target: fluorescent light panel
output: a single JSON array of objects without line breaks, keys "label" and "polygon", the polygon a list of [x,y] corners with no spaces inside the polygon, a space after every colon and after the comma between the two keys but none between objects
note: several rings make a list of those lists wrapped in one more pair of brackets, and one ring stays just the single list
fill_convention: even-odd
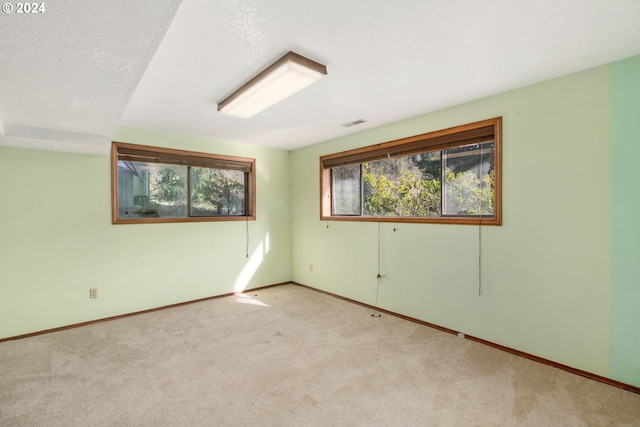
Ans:
[{"label": "fluorescent light panel", "polygon": [[228,97],[218,104],[218,111],[228,115],[243,118],[249,118],[299,91],[325,76],[327,71],[325,66],[290,51],[277,61],[241,87]]}]

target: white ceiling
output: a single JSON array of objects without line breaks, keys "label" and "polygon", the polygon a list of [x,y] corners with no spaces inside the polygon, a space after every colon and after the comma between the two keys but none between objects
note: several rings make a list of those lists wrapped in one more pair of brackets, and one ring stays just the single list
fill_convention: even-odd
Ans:
[{"label": "white ceiling", "polygon": [[[484,0],[323,0],[111,0],[107,3],[76,0],[48,0],[45,13],[33,15],[3,14],[0,18],[0,144],[79,152],[107,152],[112,133],[119,124],[290,150],[466,102],[471,100],[640,54],[640,1],[636,0]],[[247,80],[291,49],[327,66],[328,74],[324,79],[250,119],[233,118],[217,112],[217,103]],[[340,125],[360,119],[368,122],[347,128]]]}]

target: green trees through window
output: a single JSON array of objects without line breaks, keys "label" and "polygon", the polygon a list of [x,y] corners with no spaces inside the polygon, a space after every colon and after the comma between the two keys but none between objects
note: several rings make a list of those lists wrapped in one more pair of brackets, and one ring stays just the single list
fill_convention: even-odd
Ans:
[{"label": "green trees through window", "polygon": [[245,190],[244,173],[240,171],[215,169],[213,168],[201,168],[195,167],[191,169],[192,173],[191,201],[192,215],[202,216],[225,215],[245,215]]},{"label": "green trees through window", "polygon": [[321,163],[323,177],[322,219],[369,220],[392,220],[397,221],[475,223],[480,221],[490,224],[500,224],[500,118],[459,127],[323,157]]},{"label": "green trees through window", "polygon": [[141,222],[199,221],[255,217],[253,212],[255,180],[254,175],[254,159],[248,159],[125,144],[114,143],[113,165],[114,193],[113,199],[114,223]]}]

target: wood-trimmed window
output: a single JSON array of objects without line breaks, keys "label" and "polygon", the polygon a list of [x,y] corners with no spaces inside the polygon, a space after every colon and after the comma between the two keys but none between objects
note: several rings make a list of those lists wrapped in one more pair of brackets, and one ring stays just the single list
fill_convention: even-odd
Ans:
[{"label": "wood-trimmed window", "polygon": [[245,220],[255,220],[255,159],[113,142],[112,147],[112,223],[117,224],[140,223]]},{"label": "wood-trimmed window", "polygon": [[501,117],[482,121],[320,157],[321,207],[321,220],[332,220],[443,223],[501,225]]}]

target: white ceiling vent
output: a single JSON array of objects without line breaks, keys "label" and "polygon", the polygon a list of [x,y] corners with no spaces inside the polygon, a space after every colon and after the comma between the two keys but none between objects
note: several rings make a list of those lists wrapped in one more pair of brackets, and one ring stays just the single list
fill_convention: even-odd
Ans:
[{"label": "white ceiling vent", "polygon": [[354,126],[367,122],[367,120],[359,119],[354,121],[342,124],[341,126],[344,127],[350,127]]}]

